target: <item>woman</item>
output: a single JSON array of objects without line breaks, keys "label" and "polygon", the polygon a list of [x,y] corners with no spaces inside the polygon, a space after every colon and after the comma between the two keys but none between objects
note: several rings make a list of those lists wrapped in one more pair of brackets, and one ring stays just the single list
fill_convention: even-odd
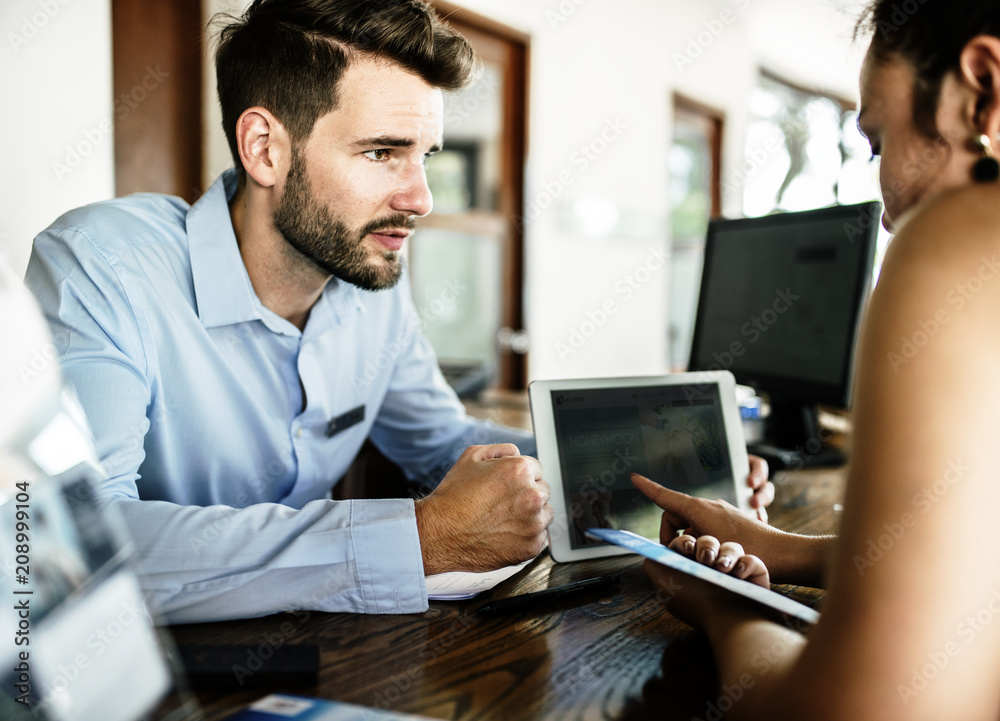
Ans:
[{"label": "woman", "polygon": [[[723,685],[745,689],[730,711],[733,718],[940,719],[1000,719],[1000,618],[1000,567],[991,551],[1000,548],[1000,442],[1000,189],[994,152],[1000,133],[1000,3],[986,0],[877,0],[866,15],[875,34],[862,71],[860,126],[880,160],[886,227],[896,232],[871,303],[856,360],[853,446],[840,537],[835,541],[787,535],[741,517],[722,506],[683,497],[636,476],[634,483],[664,508],[664,538],[679,527],[738,541],[769,563],[777,579],[815,580],[825,569],[828,588],[822,618],[807,638],[768,621],[712,588],[672,575],[668,569],[648,562],[647,571],[656,583],[682,582],[684,589],[669,602],[670,611],[704,630],[713,646]],[[767,581],[758,562],[738,545],[682,536],[674,546],[740,576]],[[900,347],[936,322],[936,331],[916,353],[906,358]],[[891,530],[879,558],[869,544],[884,539]]]}]

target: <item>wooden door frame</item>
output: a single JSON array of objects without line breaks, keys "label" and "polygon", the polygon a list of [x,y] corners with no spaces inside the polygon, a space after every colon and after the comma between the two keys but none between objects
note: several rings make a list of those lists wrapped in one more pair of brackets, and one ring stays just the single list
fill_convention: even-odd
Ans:
[{"label": "wooden door frame", "polygon": [[149,4],[148,0],[112,0],[112,44],[115,123],[115,183],[117,196],[138,192],[157,192],[176,195],[192,203],[201,193],[203,157],[202,96],[202,52],[204,33],[201,0],[174,0]]},{"label": "wooden door frame", "polygon": [[680,93],[675,92],[672,97],[673,107],[673,115],[675,119],[678,111],[696,116],[706,122],[711,128],[711,137],[709,138],[711,167],[710,172],[710,217],[720,217],[722,212],[721,182],[722,170],[722,156],[723,136],[725,120],[724,112],[718,109]]},{"label": "wooden door frame", "polygon": [[[524,328],[524,236],[523,232],[525,169],[528,146],[528,119],[530,35],[444,0],[431,0],[431,4],[440,16],[460,32],[465,28],[490,36],[508,46],[508,57],[504,66],[503,123],[500,148],[501,156],[501,202],[499,210],[506,220],[507,239],[503,259],[501,313],[501,326],[522,332]],[[527,385],[527,354],[509,352],[499,355],[499,386],[504,389],[523,390]]]}]

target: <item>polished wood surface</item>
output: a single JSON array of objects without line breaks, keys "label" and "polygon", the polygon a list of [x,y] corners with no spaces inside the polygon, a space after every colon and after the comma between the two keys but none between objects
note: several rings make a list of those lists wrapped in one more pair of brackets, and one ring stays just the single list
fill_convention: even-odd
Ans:
[{"label": "polished wood surface", "polygon": [[[420,615],[376,616],[296,612],[249,620],[172,627],[179,644],[211,643],[244,645],[248,656],[268,654],[277,644],[318,643],[321,668],[318,686],[286,691],[446,719],[518,720],[523,719],[718,719],[719,700],[713,663],[705,638],[665,612],[636,556],[555,565],[546,553],[517,575],[473,600],[458,602],[431,602],[429,611]],[[828,469],[775,473],[776,498],[771,510],[772,523],[785,529],[810,533],[834,533],[839,519],[843,470]],[[481,617],[475,611],[491,600],[610,573],[623,577],[616,589],[503,616]],[[197,697],[210,721],[221,719],[267,693],[259,690],[233,693],[201,692]],[[472,413],[524,426],[526,408],[514,396],[490,396]],[[823,595],[814,589],[777,587],[811,605],[819,604]]]}]

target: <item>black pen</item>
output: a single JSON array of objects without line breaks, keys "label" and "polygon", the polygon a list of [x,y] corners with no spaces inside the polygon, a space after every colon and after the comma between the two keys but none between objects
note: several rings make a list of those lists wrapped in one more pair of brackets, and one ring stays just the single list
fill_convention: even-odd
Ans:
[{"label": "black pen", "polygon": [[476,613],[484,615],[517,611],[534,607],[540,602],[551,600],[557,600],[589,592],[606,589],[619,584],[622,579],[618,576],[602,576],[575,582],[541,591],[528,593],[497,600],[480,607]]}]

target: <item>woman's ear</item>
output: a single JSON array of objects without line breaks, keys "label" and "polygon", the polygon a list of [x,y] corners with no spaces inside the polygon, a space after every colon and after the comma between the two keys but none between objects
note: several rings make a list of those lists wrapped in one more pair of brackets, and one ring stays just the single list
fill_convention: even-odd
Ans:
[{"label": "woman's ear", "polygon": [[968,110],[968,120],[976,133],[985,134],[995,140],[1000,136],[1000,38],[988,35],[982,35],[974,38],[967,43],[960,56],[960,73],[963,84],[974,92],[974,103]]},{"label": "woman's ear", "polygon": [[248,177],[262,187],[273,187],[281,183],[286,176],[290,166],[291,155],[290,138],[282,125],[266,108],[254,107],[244,111],[237,120],[236,129],[236,142],[241,161]]}]

